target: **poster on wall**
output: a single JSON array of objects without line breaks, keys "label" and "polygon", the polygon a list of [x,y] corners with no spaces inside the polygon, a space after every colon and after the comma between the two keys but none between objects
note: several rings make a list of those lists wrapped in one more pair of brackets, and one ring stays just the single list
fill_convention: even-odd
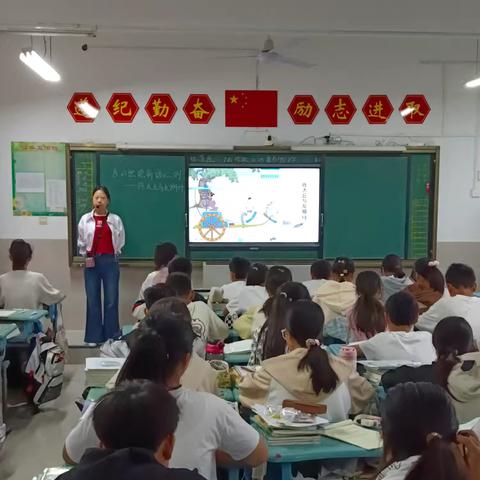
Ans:
[{"label": "poster on wall", "polygon": [[12,198],[13,214],[19,216],[66,216],[67,212],[66,183],[66,145],[62,143],[18,142],[12,142],[11,146],[12,156]]}]

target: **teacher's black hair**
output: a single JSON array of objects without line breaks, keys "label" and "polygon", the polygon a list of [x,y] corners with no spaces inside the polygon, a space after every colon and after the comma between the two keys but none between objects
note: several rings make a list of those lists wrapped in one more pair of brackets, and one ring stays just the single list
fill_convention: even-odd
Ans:
[{"label": "teacher's black hair", "polygon": [[106,186],[100,185],[97,186],[96,185],[92,192],[92,197],[94,196],[97,191],[102,191],[106,196],[109,201],[110,201],[111,198],[109,190]]}]

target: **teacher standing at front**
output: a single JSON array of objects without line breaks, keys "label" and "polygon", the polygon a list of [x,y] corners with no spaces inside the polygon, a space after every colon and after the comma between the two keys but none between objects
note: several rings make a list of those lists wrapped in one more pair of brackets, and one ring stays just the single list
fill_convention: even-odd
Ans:
[{"label": "teacher standing at front", "polygon": [[[78,244],[79,254],[85,257],[85,268],[84,272],[87,307],[85,338],[85,342],[91,346],[103,343],[108,339],[113,338],[120,333],[118,308],[119,298],[119,279],[120,275],[118,257],[125,242],[125,233],[122,221],[119,216],[109,212],[110,194],[108,188],[104,186],[96,186],[92,193],[93,210],[83,215],[78,225]],[[103,311],[102,308],[102,283],[103,285]]]}]

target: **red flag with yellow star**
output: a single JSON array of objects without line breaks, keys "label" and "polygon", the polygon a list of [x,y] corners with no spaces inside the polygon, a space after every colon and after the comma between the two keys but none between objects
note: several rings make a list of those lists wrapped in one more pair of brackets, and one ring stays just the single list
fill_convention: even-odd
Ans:
[{"label": "red flag with yellow star", "polygon": [[226,127],[277,127],[277,104],[278,96],[277,91],[267,90],[227,90],[225,93],[225,123]]}]

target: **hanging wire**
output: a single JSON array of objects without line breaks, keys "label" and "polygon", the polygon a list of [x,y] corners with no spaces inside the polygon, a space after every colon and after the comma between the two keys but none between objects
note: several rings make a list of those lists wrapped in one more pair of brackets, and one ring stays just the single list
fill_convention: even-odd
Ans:
[{"label": "hanging wire", "polygon": [[30,35],[30,45],[32,51],[33,49],[33,37],[34,36]]},{"label": "hanging wire", "polygon": [[53,58],[52,51],[52,38],[50,35],[49,39],[49,43],[50,55],[50,62],[52,65],[52,56]]},{"label": "hanging wire", "polygon": [[44,48],[44,52],[43,57],[45,58],[47,54],[47,43],[46,38],[47,37],[43,36]]}]

